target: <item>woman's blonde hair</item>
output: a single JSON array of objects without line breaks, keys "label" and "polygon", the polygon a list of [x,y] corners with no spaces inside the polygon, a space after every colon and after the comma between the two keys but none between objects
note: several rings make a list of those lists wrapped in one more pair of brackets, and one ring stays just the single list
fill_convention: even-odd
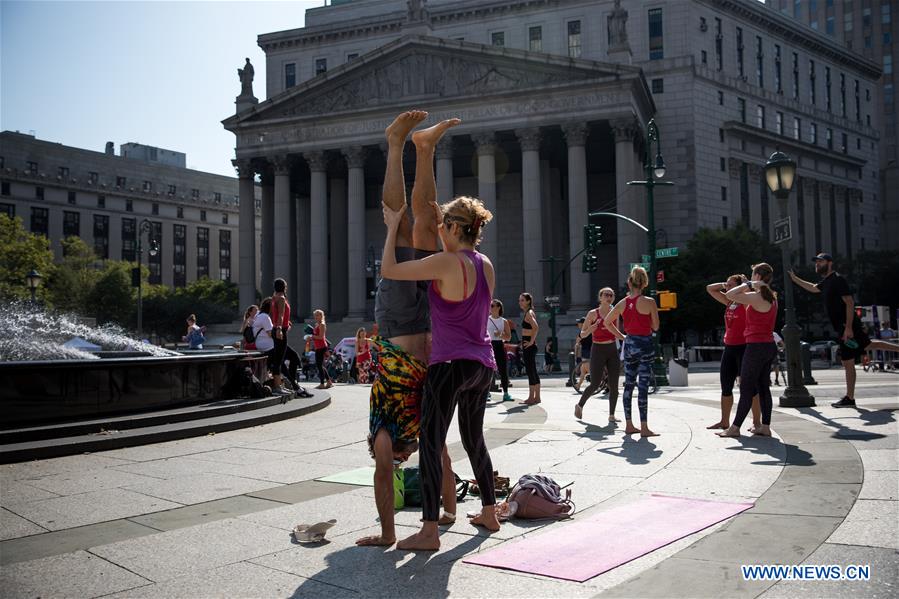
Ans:
[{"label": "woman's blonde hair", "polygon": [[613,289],[610,287],[603,287],[598,291],[597,296],[597,300],[601,302],[601,297],[604,292],[611,292],[614,298],[615,293]]},{"label": "woman's blonde hair", "polygon": [[313,311],[313,317],[317,314],[321,314],[321,322],[323,323],[327,322],[325,320],[325,315],[324,311],[320,309],[317,309]]},{"label": "woman's blonde hair", "polygon": [[357,342],[360,338],[360,334],[362,338],[365,338],[366,332],[365,328],[361,327],[357,330],[356,334],[356,338]]},{"label": "woman's blonde hair", "polygon": [[642,290],[648,286],[649,282],[648,276],[646,270],[640,266],[634,266],[631,270],[627,281],[629,288],[637,290]]},{"label": "woman's blonde hair", "polygon": [[759,263],[752,266],[752,272],[759,275],[766,286],[759,289],[759,292],[766,301],[772,303],[777,299],[777,294],[769,287],[773,279],[773,268],[767,263]]},{"label": "woman's blonde hair", "polygon": [[454,223],[459,225],[462,233],[461,240],[476,246],[481,243],[481,234],[484,225],[492,220],[493,216],[491,212],[487,210],[479,199],[467,196],[460,196],[441,206],[443,217],[443,224],[447,226]]}]

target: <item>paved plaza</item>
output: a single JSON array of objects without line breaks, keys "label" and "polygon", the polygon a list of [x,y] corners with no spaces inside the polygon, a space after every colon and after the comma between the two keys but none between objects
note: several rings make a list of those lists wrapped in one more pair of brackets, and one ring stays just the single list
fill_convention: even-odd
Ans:
[{"label": "paved plaza", "polygon": [[[897,376],[859,371],[858,409],[833,409],[829,404],[843,394],[841,370],[815,371],[818,408],[774,410],[774,438],[720,439],[704,428],[719,417],[717,373],[690,374],[690,388],[666,388],[650,398],[650,423],[661,436],[643,440],[608,427],[606,399],[598,395],[588,402],[581,422],[572,416],[576,398],[560,378],[545,381],[542,404],[532,407],[490,402],[484,423],[494,467],[514,480],[526,473],[544,472],[558,480],[571,481],[578,520],[653,493],[714,500],[755,502],[751,510],[579,584],[462,563],[463,556],[571,523],[513,520],[492,536],[473,528],[462,518],[443,533],[441,551],[425,554],[354,546],[355,538],[379,531],[371,488],[315,481],[324,476],[371,465],[366,447],[368,386],[335,386],[330,407],[304,416],[259,427],[146,446],[0,466],[0,587],[3,597],[408,597],[588,597],[600,594],[617,597],[896,597],[899,574]],[[805,582],[744,581],[740,564],[870,564],[870,582]],[[290,533],[296,523],[338,519],[324,544],[306,546],[293,543]],[[455,425],[448,440],[456,472],[466,476],[470,471]],[[397,513],[399,539],[417,529],[421,511],[415,508]],[[526,397],[525,379],[516,379],[511,393],[519,399]],[[479,507],[478,499],[469,497],[459,506],[460,515]],[[595,543],[613,544],[616,540],[596,538]]]}]

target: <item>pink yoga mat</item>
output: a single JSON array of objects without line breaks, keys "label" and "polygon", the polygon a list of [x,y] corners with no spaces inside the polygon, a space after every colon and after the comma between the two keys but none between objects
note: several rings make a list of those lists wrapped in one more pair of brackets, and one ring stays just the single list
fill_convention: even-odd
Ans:
[{"label": "pink yoga mat", "polygon": [[595,515],[587,519],[552,525],[548,532],[517,541],[504,543],[500,546],[463,559],[467,563],[537,574],[560,579],[582,582],[735,515],[752,507],[753,503],[732,503],[659,495],[652,495]]}]

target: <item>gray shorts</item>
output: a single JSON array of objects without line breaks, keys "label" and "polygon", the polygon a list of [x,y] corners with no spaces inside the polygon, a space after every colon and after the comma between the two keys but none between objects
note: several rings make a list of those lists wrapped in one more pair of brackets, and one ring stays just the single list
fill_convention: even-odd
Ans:
[{"label": "gray shorts", "polygon": [[[382,278],[379,282],[375,299],[375,319],[378,325],[380,335],[387,338],[426,332],[430,332],[430,319],[428,299],[428,281],[401,281]],[[423,258],[438,252],[404,247],[395,247],[395,256],[397,263]]]}]

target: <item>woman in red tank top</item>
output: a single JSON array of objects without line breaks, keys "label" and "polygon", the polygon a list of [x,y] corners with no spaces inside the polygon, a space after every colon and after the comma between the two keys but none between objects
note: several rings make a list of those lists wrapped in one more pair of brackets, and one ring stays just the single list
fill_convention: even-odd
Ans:
[{"label": "woman in red tank top", "polygon": [[[658,436],[648,428],[648,392],[655,351],[652,335],[659,327],[659,321],[657,305],[653,299],[642,295],[643,290],[648,286],[648,275],[642,267],[636,266],[631,270],[628,280],[629,294],[614,307],[604,319],[605,327],[614,333],[613,328],[619,317],[623,319],[624,331],[626,335],[623,348],[625,379],[622,397],[626,423],[625,434],[631,434],[639,432],[642,437]],[[638,389],[638,405],[641,421],[641,428],[634,427],[631,416],[631,398],[635,383]]]},{"label": "woman in red tank top", "polygon": [[770,389],[770,372],[772,360],[776,358],[777,351],[773,336],[778,306],[775,292],[769,286],[773,278],[773,268],[764,262],[753,266],[751,281],[729,290],[725,295],[727,299],[746,306],[746,322],[744,332],[746,347],[741,365],[740,376],[740,397],[735,417],[731,426],[717,435],[724,437],[739,437],[742,424],[749,412],[754,395],[758,395],[761,411],[761,424],[751,430],[754,435],[771,436],[770,425],[773,404]]},{"label": "woman in red tank top", "polygon": [[614,291],[607,286],[599,291],[599,306],[589,311],[586,316],[583,328],[580,332],[580,336],[592,336],[593,345],[591,349],[590,360],[591,383],[583,392],[579,402],[575,407],[575,415],[578,419],[582,418],[582,410],[588,399],[600,386],[604,378],[604,372],[607,372],[609,399],[609,422],[618,422],[614,415],[617,402],[620,362],[616,340],[624,340],[624,336],[617,328],[613,322],[610,328],[604,325],[604,318],[612,311],[612,307],[615,297]]},{"label": "woman in red tank top", "polygon": [[[739,376],[746,344],[744,332],[746,321],[746,305],[729,300],[725,295],[726,292],[744,283],[748,280],[742,273],[729,276],[726,282],[709,284],[706,289],[710,296],[720,303],[726,306],[724,317],[725,324],[724,347],[721,360],[719,373],[721,389],[721,419],[706,429],[728,429],[730,425],[730,418],[733,405],[733,389],[736,378]],[[752,404],[753,423],[756,427],[761,424],[758,398]]]}]

